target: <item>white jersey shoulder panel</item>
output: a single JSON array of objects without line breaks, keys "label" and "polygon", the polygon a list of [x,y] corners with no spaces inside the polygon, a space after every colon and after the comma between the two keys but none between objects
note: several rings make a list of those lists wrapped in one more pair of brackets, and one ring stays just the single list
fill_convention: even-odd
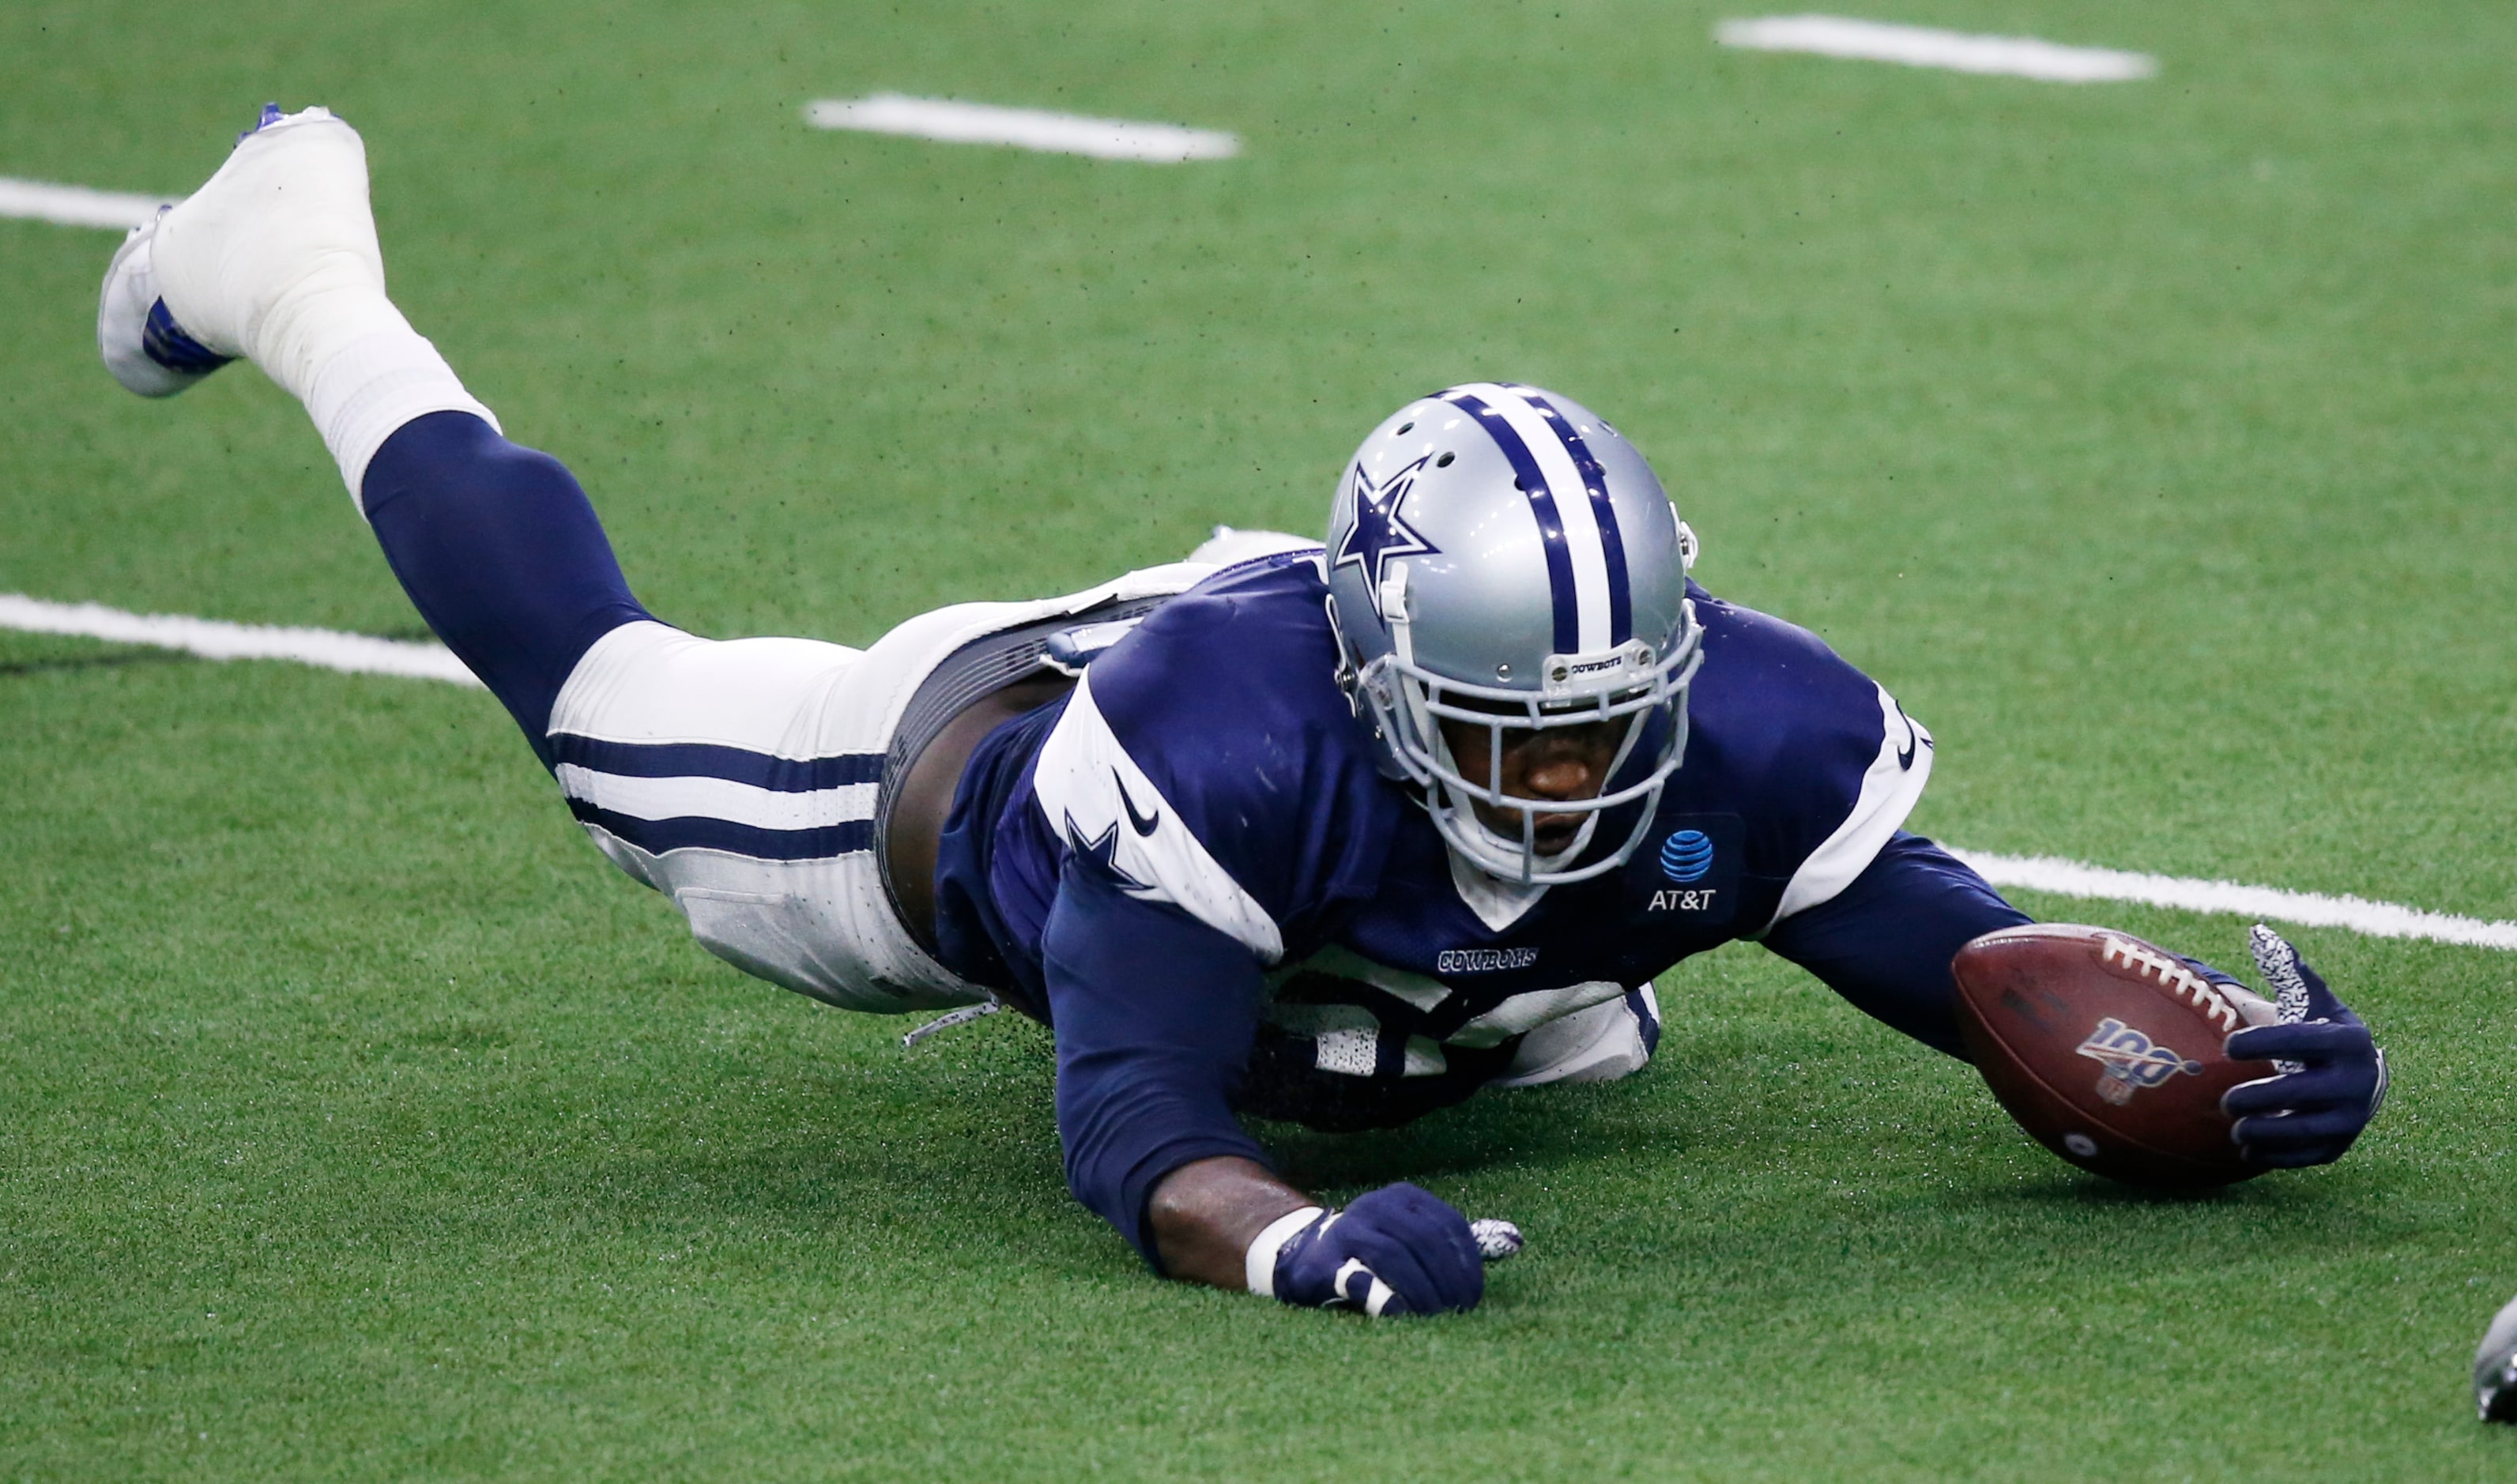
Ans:
[{"label": "white jersey shoulder panel", "polygon": [[1047,822],[1077,849],[1110,847],[1110,864],[1129,883],[1127,894],[1139,900],[1171,903],[1251,950],[1263,963],[1274,964],[1283,954],[1282,931],[1269,913],[1237,882],[1182,822],[1176,810],[1121,744],[1095,704],[1088,668],[1064,713],[1043,744],[1035,765],[1035,796]]},{"label": "white jersey shoulder panel", "polygon": [[1929,780],[1935,748],[1930,732],[1907,716],[1885,688],[1876,688],[1884,725],[1880,751],[1864,774],[1857,797],[1846,819],[1802,864],[1787,884],[1772,919],[1760,930],[1759,937],[1788,916],[1832,900],[1868,867],[1909,815]]}]

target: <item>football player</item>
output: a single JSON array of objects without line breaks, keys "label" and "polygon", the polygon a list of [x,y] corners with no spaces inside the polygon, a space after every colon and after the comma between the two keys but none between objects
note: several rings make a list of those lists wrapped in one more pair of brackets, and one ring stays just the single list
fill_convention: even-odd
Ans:
[{"label": "football player", "polygon": [[[1891,1027],[1957,1056],[1950,956],[1976,935],[2027,920],[1960,862],[1901,827],[1932,771],[1933,738],[1883,690],[1803,629],[1713,597],[1688,578],[1696,542],[1641,454],[1601,417],[1553,392],[1474,382],[1408,403],[1368,434],[1337,486],[1325,544],[1246,534],[1060,599],[960,605],[913,618],[863,651],[797,639],[704,640],[657,619],[632,596],[580,487],[555,459],[516,445],[387,298],[360,136],[326,111],[269,110],[201,191],[134,231],[110,265],[99,316],[104,360],[130,390],[167,396],[244,357],[304,402],[410,601],[512,714],[600,851],[673,901],[704,947],[751,973],[844,1008],[884,1013],[1002,1003],[1053,1028],[1058,1123],[1071,1188],[1164,1274],[1309,1304],[1411,1315],[1473,1307],[1483,1291],[1478,1233],[1447,1203],[1400,1183],[1330,1211],[1275,1174],[1239,1114],[1344,1130],[1395,1124],[1489,1088],[1620,1078],[1645,1065],[1661,1033],[1653,977],[1725,941],[1758,939]],[[2231,1054],[2287,1058],[2294,1069],[2231,1094],[2238,1138],[2267,1166],[2337,1159],[2374,1111],[2382,1073],[2369,1032],[2327,995],[2314,1019],[2240,1031]]]}]

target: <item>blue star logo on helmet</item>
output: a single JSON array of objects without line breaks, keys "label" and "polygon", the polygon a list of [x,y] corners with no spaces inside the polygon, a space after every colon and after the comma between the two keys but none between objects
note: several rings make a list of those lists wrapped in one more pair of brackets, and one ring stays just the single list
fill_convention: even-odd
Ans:
[{"label": "blue star logo on helmet", "polygon": [[1394,557],[1436,553],[1440,550],[1406,523],[1401,509],[1417,476],[1429,459],[1429,454],[1401,468],[1377,487],[1359,462],[1354,467],[1354,520],[1338,550],[1335,566],[1354,565],[1363,569],[1371,591],[1379,592],[1387,561]]},{"label": "blue star logo on helmet", "polygon": [[1663,843],[1658,858],[1661,871],[1670,881],[1682,883],[1699,880],[1711,870],[1715,854],[1714,844],[1704,832],[1693,829],[1682,829],[1671,834]]}]

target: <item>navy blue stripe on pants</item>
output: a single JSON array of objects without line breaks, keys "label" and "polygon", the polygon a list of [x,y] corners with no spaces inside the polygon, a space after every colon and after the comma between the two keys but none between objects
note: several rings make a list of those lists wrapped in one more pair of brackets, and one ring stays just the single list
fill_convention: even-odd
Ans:
[{"label": "navy blue stripe on pants", "polygon": [[549,738],[551,765],[575,764],[595,772],[637,778],[700,777],[726,780],[779,792],[808,792],[879,782],[885,758],[883,753],[843,753],[809,759],[789,759],[747,748],[707,743],[622,742],[561,732]]},{"label": "navy blue stripe on pants", "polygon": [[392,434],[368,464],[362,489],[364,512],[395,574],[429,626],[508,709],[546,767],[555,766],[546,734],[557,693],[587,650],[613,628],[654,616],[633,597],[592,506],[575,478],[555,457],[509,443],[476,415],[442,410],[419,417]]},{"label": "navy blue stripe on pants", "polygon": [[573,816],[582,824],[598,827],[617,838],[658,857],[678,849],[702,848],[762,861],[812,861],[868,851],[873,847],[875,820],[863,819],[794,829],[766,828],[711,817],[694,815],[652,820],[616,812],[573,796],[568,801]]}]

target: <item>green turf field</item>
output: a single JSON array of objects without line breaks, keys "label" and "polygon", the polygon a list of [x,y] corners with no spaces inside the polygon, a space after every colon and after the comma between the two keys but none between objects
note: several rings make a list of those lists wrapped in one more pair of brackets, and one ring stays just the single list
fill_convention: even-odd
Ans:
[{"label": "green turf field", "polygon": [[[1716,49],[1706,3],[822,6],[23,1],[0,9],[0,175],[170,193],[198,183],[264,99],[329,103],[365,132],[396,296],[519,437],[579,471],[649,605],[699,632],[868,639],[938,602],[1060,591],[1184,552],[1214,522],[1313,530],[1352,442],[1404,398],[1479,375],[1551,384],[1602,409],[1650,453],[1705,542],[1709,586],[1816,627],[1937,731],[1940,771],[1917,827],[1969,846],[2517,916],[2517,444],[2515,11],[2501,3],[1892,1],[1862,15],[2156,53],[2157,81],[2085,88]],[[2515,955],[2311,930],[2300,941],[2389,1043],[2396,1099],[2346,1163],[2200,1199],[2153,1199],[2081,1177],[2026,1143],[1965,1068],[1909,1045],[1753,948],[1669,975],[1659,1062],[1625,1084],[1492,1096],[1387,1137],[1275,1136],[1290,1173],[1339,1198],[1402,1175],[1530,1234],[1473,1316],[1384,1326],[1158,1283],[1061,1185],[1046,1036],[1007,1015],[902,1053],[897,1023],[846,1016],[741,977],[588,847],[493,701],[451,687],[0,633],[0,1476],[13,1479],[1034,1477],[2470,1479],[2517,1474],[2517,1441],[2473,1422],[2464,1364],[2517,1272],[2505,1086]],[[0,593],[405,635],[416,625],[296,405],[247,368],[166,404],[124,396],[95,363],[93,299],[113,233],[0,222]],[[886,89],[1237,130],[1241,158],[1168,169],[807,130],[803,103]],[[2242,921],[2026,896],[2039,915],[2109,920],[2234,966]]]}]

